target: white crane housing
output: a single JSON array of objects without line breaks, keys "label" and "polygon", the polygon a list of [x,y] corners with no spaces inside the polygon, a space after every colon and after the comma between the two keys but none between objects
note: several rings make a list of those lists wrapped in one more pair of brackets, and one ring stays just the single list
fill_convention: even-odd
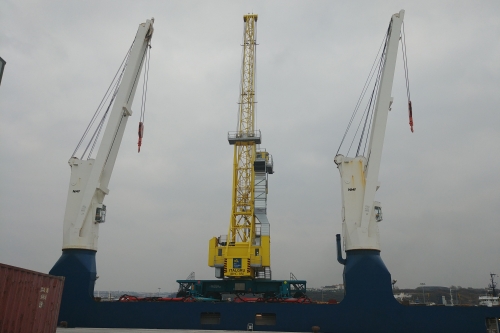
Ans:
[{"label": "white crane housing", "polygon": [[354,250],[380,250],[380,243],[377,222],[382,221],[381,203],[374,201],[375,193],[380,185],[378,179],[388,114],[392,101],[391,95],[400,35],[404,14],[404,9],[392,16],[387,40],[385,61],[383,67],[374,114],[370,139],[367,156],[358,156],[351,158],[339,154],[334,158],[341,175],[343,236],[345,244],[345,251]]},{"label": "white crane housing", "polygon": [[145,51],[153,34],[153,26],[154,18],[139,25],[137,33],[126,64],[121,83],[118,89],[106,128],[103,134],[99,150],[95,159],[81,160],[72,156],[68,162],[71,168],[71,177],[68,192],[63,228],[63,249],[83,249],[97,251],[99,224],[104,222],[106,209],[103,203],[104,197],[109,193],[108,186],[128,118],[132,115],[131,107],[134,97],[143,63]]}]

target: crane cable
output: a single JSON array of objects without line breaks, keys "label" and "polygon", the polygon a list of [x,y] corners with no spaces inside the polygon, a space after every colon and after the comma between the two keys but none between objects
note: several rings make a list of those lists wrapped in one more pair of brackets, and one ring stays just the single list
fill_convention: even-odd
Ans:
[{"label": "crane cable", "polygon": [[[357,151],[355,156],[359,156],[359,152],[364,138],[363,157],[365,153],[368,141],[372,127],[373,122],[372,121],[375,111],[375,106],[377,102],[378,96],[377,92],[379,89],[380,84],[386,56],[387,42],[388,44],[389,30],[388,32],[385,45],[379,61],[378,72],[372,92],[369,103],[367,107],[365,120],[362,132],[360,138]],[[367,124],[368,122],[368,127],[366,135],[365,134]]]},{"label": "crane cable", "polygon": [[145,51],[145,56],[146,58],[143,85],[143,91],[141,105],[141,112],[139,124],[138,129],[138,154],[140,151],[144,130],[144,123],[146,107],[147,87],[149,76],[149,68],[150,55],[151,43],[149,43]]},{"label": "crane cable", "polygon": [[[141,71],[142,65],[143,64],[146,57],[147,49],[147,47],[146,47],[143,54],[139,67],[138,67],[132,87],[135,87],[139,76]],[[114,144],[118,134],[120,128],[125,117],[121,117],[115,132],[114,135],[111,145],[112,148]],[[132,93],[136,90],[132,88],[129,92],[129,97],[128,95],[127,103],[129,103],[130,99],[134,97],[133,96]],[[106,164],[111,153],[112,149],[110,148],[106,157],[106,160],[105,162]],[[142,108],[141,106],[141,113],[143,113]]]},{"label": "crane cable", "polygon": [[[379,55],[380,53],[385,51],[385,46],[387,42],[387,38],[388,34],[386,33],[382,41],[369,73],[357,102],[346,129],[343,137],[337,151],[336,155],[338,154],[346,138],[350,128],[355,118],[363,99],[374,76],[376,72],[380,73],[379,65],[380,66]],[[360,122],[352,140],[347,153],[348,155],[353,143],[359,129],[361,122]],[[361,118],[363,119],[367,110],[366,108]]]},{"label": "crane cable", "polygon": [[405,77],[407,93],[408,101],[408,105],[409,123],[412,134],[414,132],[413,127],[412,105],[410,95],[409,83],[408,70],[407,58],[406,45],[406,41],[404,29],[404,21],[402,24],[402,41],[401,46],[403,55],[404,65]]},{"label": "crane cable", "polygon": [[[117,90],[125,69],[126,67],[126,62],[130,54],[130,52],[133,46],[133,42],[126,54],[106,92],[98,106],[87,127],[84,132],[73,153],[71,156],[74,157],[76,153],[82,144],[101,111],[105,103],[112,95],[112,99],[103,117],[99,123],[98,128],[94,133],[89,141],[89,142],[81,157],[82,160],[86,152],[89,148],[92,141],[94,146],[105,119],[109,110],[109,108],[116,95]],[[90,158],[93,148],[87,157]]]},{"label": "crane cable", "polygon": [[113,104],[119,89],[124,72],[127,66],[127,63],[125,63],[119,77],[118,77],[114,83],[114,87],[112,95],[107,108],[99,123],[86,148],[82,155],[82,159],[92,143],[91,148],[87,157],[87,159],[90,159],[97,143],[101,132],[104,126],[105,121]]},{"label": "crane cable", "polygon": [[[338,154],[343,144],[349,130],[359,109],[362,100],[367,92],[368,86],[377,72],[377,74],[374,87],[367,106],[361,118],[361,119],[366,118],[365,119],[356,155],[358,157],[360,150],[367,124],[368,118],[370,117],[368,132],[366,135],[363,155],[366,151],[366,147],[371,127],[371,119],[373,116],[373,109],[376,102],[375,92],[380,82],[381,75],[385,58],[386,47],[388,42],[388,38],[391,28],[392,20],[380,47],[364,86],[350,119],[346,130],[339,146],[336,154]],[[406,86],[407,91],[409,114],[409,121],[411,132],[414,132],[413,127],[412,105],[410,95],[408,68],[406,46],[406,42],[404,30],[404,21],[402,24],[402,42],[401,44],[403,56]],[[347,153],[348,154],[354,142],[361,125],[362,119],[359,123]],[[382,49],[382,54],[378,57]],[[376,66],[378,60],[378,66]]]},{"label": "crane cable", "polygon": [[[371,129],[374,110],[377,98],[376,93],[378,89],[380,82],[380,71],[376,80],[370,99],[369,103],[365,111],[366,115],[358,146],[356,153],[356,156],[359,156],[360,151],[363,140],[364,137],[365,141],[362,154],[364,157],[369,136]],[[368,123],[368,130],[366,128]],[[365,135],[365,131],[367,131],[366,136]]]}]

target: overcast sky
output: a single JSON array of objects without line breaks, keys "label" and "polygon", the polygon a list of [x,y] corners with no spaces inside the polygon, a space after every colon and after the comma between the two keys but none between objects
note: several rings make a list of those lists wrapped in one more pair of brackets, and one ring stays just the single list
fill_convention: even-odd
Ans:
[{"label": "overcast sky", "polygon": [[96,290],[175,291],[177,279],[184,279],[194,270],[198,279],[214,279],[213,269],[207,266],[208,239],[227,233],[231,204],[233,147],[227,143],[227,132],[236,130],[244,13],[258,13],[257,82],[257,128],[262,130],[263,146],[274,156],[275,173],[269,177],[268,215],[271,225],[273,279],[288,279],[290,271],[313,287],[342,283],[342,266],[336,261],[335,234],[341,232],[340,177],[333,159],[388,25],[391,15],[405,8],[405,25],[411,95],[413,104],[415,133],[409,131],[402,57],[399,53],[380,175],[381,186],[375,198],[383,203],[384,221],[379,224],[383,259],[399,287],[413,288],[424,282],[428,285],[486,287],[490,272],[500,273],[500,62],[500,2],[496,1],[100,1],[0,1],[0,56],[7,61],[0,91],[0,262],[48,273],[61,254],[63,221],[70,171],[67,162],[135,36],[139,24],[154,16],[154,21],[144,138],[141,154],[137,154],[137,127],[142,92],[138,91],[109,187],[107,222],[100,227]]}]

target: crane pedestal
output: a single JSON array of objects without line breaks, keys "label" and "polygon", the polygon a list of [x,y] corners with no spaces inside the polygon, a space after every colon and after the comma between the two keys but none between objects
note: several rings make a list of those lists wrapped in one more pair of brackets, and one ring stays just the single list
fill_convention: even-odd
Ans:
[{"label": "crane pedestal", "polygon": [[381,258],[379,250],[353,250],[346,251],[347,255],[345,262],[343,277],[344,276],[345,296],[342,302],[344,304],[374,303],[378,305],[391,303],[398,304],[397,300],[393,296],[391,280],[391,275]]},{"label": "crane pedestal", "polygon": [[82,318],[78,314],[78,309],[89,303],[94,303],[93,299],[94,295],[94,286],[97,278],[96,269],[96,251],[77,249],[66,249],[48,274],[56,276],[64,276],[65,278],[58,322],[64,321],[79,325],[74,321]]}]

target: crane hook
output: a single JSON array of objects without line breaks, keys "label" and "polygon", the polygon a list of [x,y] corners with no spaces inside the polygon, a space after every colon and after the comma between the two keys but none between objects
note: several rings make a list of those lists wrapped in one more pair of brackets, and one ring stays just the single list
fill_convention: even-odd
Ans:
[{"label": "crane hook", "polygon": [[409,123],[412,134],[414,132],[413,128],[413,124],[412,109],[412,105],[411,101],[408,102],[409,112]]},{"label": "crane hook", "polygon": [[138,152],[139,154],[140,150],[142,144],[142,140],[143,136],[144,126],[143,122],[139,122],[138,133],[138,138],[139,136],[138,143]]}]

